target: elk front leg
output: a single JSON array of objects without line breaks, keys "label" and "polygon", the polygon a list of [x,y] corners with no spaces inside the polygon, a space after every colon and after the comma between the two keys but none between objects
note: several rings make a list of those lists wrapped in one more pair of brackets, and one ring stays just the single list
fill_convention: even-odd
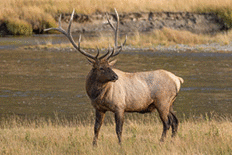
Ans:
[{"label": "elk front leg", "polygon": [[118,139],[120,145],[121,143],[121,139],[123,127],[124,119],[124,111],[119,111],[115,112],[115,118],[116,128],[116,132]]},{"label": "elk front leg", "polygon": [[105,116],[105,112],[100,111],[96,109],[96,115],[95,119],[94,134],[93,145],[96,146],[97,144],[98,137],[99,133],[101,127]]}]

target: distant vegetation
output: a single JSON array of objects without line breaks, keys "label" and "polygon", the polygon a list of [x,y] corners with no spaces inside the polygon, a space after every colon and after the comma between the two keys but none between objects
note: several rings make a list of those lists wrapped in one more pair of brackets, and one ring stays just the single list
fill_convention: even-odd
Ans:
[{"label": "distant vegetation", "polygon": [[[158,11],[185,12],[196,12],[200,13],[213,12],[222,17],[228,28],[232,27],[232,0],[161,0],[157,1],[151,0],[116,0],[118,1],[110,0],[41,0],[6,0],[0,2],[0,25],[5,24],[9,32],[14,35],[31,35],[33,31],[42,32],[43,28],[56,27],[57,23],[55,20],[55,16],[61,13],[70,13],[75,8],[77,13],[91,14],[95,12],[113,12],[113,8],[117,8],[118,12],[146,12],[153,11],[160,12]],[[130,44],[138,46],[142,45],[146,46],[152,44],[168,44],[172,43],[195,44],[218,42],[224,44],[228,44],[232,38],[232,34],[231,30],[227,35],[218,35],[213,38],[211,36],[203,35],[197,35],[189,32],[183,31],[182,32],[169,29],[155,31],[148,35],[144,35],[138,34]]]},{"label": "distant vegetation", "polygon": [[[152,48],[158,45],[168,46],[172,45],[176,45],[176,48],[178,48],[178,44],[183,44],[193,46],[199,44],[203,44],[218,43],[222,45],[227,45],[231,43],[232,37],[232,31],[230,31],[226,34],[223,34],[219,33],[212,37],[211,35],[195,34],[188,31],[181,31],[175,30],[168,28],[164,28],[160,30],[153,30],[152,32],[148,33],[135,33],[135,35],[131,36],[128,37],[126,45],[141,48]],[[113,45],[114,40],[113,36],[105,36],[101,35],[103,36],[88,38],[82,37],[81,44],[82,48],[93,48],[97,47],[102,48],[108,48],[109,43]],[[47,42],[43,45],[36,45],[24,47],[27,49],[35,48],[42,49],[46,49],[53,48],[54,46],[58,48],[72,47],[71,43],[69,44],[65,44],[53,45],[51,44],[52,40],[52,38],[47,38]],[[124,41],[125,37],[126,36],[122,36],[119,41],[120,43]]]},{"label": "distant vegetation", "polygon": [[[11,33],[15,35],[28,35],[32,33],[32,29],[37,29],[38,27],[45,28],[57,25],[54,19],[55,15],[62,13],[71,13],[74,7],[77,13],[91,14],[98,11],[101,12],[112,12],[114,8],[117,8],[118,12],[138,12],[161,11],[170,11],[177,12],[181,11],[192,12],[214,12],[223,18],[225,23],[227,23],[228,27],[231,27],[232,23],[232,0],[164,0],[160,1],[148,0],[116,0],[118,1],[110,0],[57,0],[6,0],[0,2],[0,21],[6,23],[8,28]],[[14,27],[14,30],[11,29]]]},{"label": "distant vegetation", "polygon": [[207,114],[205,117],[197,117],[191,116],[191,119],[183,119],[180,123],[178,134],[173,140],[171,137],[171,131],[168,132],[168,136],[165,142],[160,143],[159,140],[162,129],[162,125],[157,116],[151,115],[139,115],[139,117],[127,117],[123,133],[123,141],[122,146],[118,145],[117,138],[115,132],[115,126],[112,119],[106,120],[100,132],[98,146],[97,148],[92,147],[93,129],[93,114],[91,114],[85,118],[81,118],[84,122],[77,118],[70,121],[65,119],[57,118],[54,120],[46,120],[42,118],[38,118],[31,120],[23,120],[16,116],[5,118],[1,118],[0,129],[0,154],[12,154],[16,155],[27,154],[86,154],[90,155],[103,154],[157,154],[161,155],[174,154],[191,155],[208,154],[212,154],[216,155],[221,154],[226,155],[232,154],[232,117],[221,117],[215,116],[209,118]]}]

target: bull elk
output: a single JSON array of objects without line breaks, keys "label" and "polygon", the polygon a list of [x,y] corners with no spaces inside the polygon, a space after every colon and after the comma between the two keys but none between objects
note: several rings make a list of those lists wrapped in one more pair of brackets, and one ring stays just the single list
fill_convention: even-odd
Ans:
[{"label": "bull elk", "polygon": [[158,70],[145,72],[129,73],[113,68],[113,66],[116,61],[109,61],[109,59],[114,57],[120,53],[127,40],[125,39],[124,43],[118,46],[119,16],[115,8],[116,18],[116,27],[111,23],[107,14],[107,19],[108,23],[114,31],[115,35],[114,46],[113,48],[109,47],[106,53],[99,57],[99,49],[97,49],[97,54],[94,56],[84,51],[80,46],[81,36],[79,37],[78,46],[74,41],[71,34],[71,25],[75,11],[73,10],[70,20],[67,32],[61,27],[61,15],[59,21],[59,27],[46,29],[45,31],[52,30],[56,30],[64,34],[69,40],[76,50],[77,50],[86,57],[92,63],[92,68],[86,79],[86,91],[96,112],[94,131],[93,145],[97,144],[98,137],[105,115],[106,111],[110,111],[114,113],[116,126],[116,132],[120,145],[121,143],[122,132],[124,120],[124,112],[131,112],[146,113],[155,111],[156,108],[163,123],[163,130],[161,138],[162,142],[166,136],[167,131],[171,125],[172,131],[172,136],[176,135],[178,127],[178,120],[173,111],[173,103],[175,100],[180,89],[183,78],[176,76],[170,72],[165,70]]}]

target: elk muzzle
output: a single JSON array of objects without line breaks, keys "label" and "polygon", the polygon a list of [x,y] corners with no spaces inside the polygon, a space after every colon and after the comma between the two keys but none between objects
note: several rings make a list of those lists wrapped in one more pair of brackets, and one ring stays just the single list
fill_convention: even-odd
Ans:
[{"label": "elk muzzle", "polygon": [[118,75],[115,73],[112,77],[111,81],[114,82],[117,80],[118,80]]}]

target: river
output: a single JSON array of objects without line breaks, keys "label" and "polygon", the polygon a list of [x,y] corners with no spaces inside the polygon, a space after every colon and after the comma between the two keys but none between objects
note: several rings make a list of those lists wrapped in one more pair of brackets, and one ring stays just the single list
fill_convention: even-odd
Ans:
[{"label": "river", "polygon": [[[93,109],[87,96],[85,90],[85,78],[91,68],[85,57],[79,53],[71,52],[65,52],[42,50],[29,50],[9,49],[5,48],[0,50],[0,116],[4,117],[12,114],[31,118],[36,116],[47,117],[52,117],[55,115],[64,116],[68,118],[75,117],[79,115],[84,116],[93,113]],[[184,79],[180,92],[176,100],[174,107],[178,117],[197,115],[202,115],[213,112],[224,115],[232,114],[232,53],[200,52],[161,52],[147,51],[143,52],[139,51],[124,51],[117,56],[118,61],[116,65],[116,68],[129,72],[147,71],[159,69],[165,69]]]}]

